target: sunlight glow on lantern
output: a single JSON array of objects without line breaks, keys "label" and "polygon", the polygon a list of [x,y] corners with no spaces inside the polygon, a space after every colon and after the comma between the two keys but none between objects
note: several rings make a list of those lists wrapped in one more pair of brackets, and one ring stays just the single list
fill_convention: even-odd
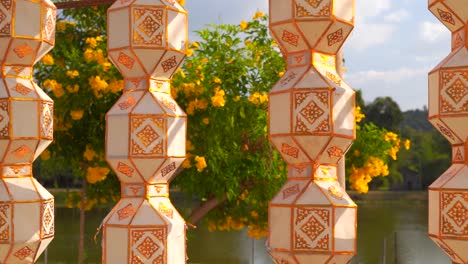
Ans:
[{"label": "sunlight glow on lantern", "polygon": [[32,163],[53,140],[53,102],[32,79],[33,65],[54,47],[55,39],[56,8],[50,0],[29,1],[23,0],[7,0],[0,2],[1,19],[0,24],[0,59],[1,63],[0,92],[0,227],[0,263],[34,263],[52,240],[54,236],[54,197],[32,177]]},{"label": "sunlight glow on lantern", "polygon": [[186,263],[185,222],[169,200],[169,183],[176,175],[181,164],[185,159],[186,115],[170,95],[170,79],[186,55],[188,36],[187,13],[176,1],[142,0],[122,0],[114,3],[108,10],[108,52],[110,58],[125,78],[125,88],[123,94],[106,115],[106,158],[121,182],[121,199],[104,220],[103,243],[103,263],[162,263],[173,264]]},{"label": "sunlight glow on lantern", "polygon": [[437,179],[434,183],[429,186],[429,226],[428,230],[429,236],[451,259],[455,263],[464,264],[468,263],[468,159],[468,43],[468,0],[443,0],[439,1],[429,0],[429,9],[452,33],[452,51],[444,60],[429,73],[429,120],[433,125],[452,145],[452,166]]},{"label": "sunlight glow on lantern", "polygon": [[351,145],[355,137],[355,113],[354,92],[341,78],[336,70],[336,55],[353,28],[354,20],[354,0],[322,0],[316,1],[270,0],[270,28],[287,62],[287,71],[269,93],[270,131],[270,139],[288,165],[288,181],[271,202],[269,208],[269,235],[267,243],[271,256],[277,264],[322,263],[348,263],[356,252],[357,208],[337,179],[337,163],[344,155]]}]

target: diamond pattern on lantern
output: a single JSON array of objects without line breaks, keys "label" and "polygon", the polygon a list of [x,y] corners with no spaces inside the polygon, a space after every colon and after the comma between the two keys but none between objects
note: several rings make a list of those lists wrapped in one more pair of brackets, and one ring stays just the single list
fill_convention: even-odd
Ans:
[{"label": "diamond pattern on lantern", "polygon": [[295,9],[296,17],[326,17],[330,16],[331,4],[329,0],[296,0],[295,3]]},{"label": "diamond pattern on lantern", "polygon": [[33,50],[31,46],[25,43],[22,44],[17,46],[13,49],[13,51],[19,58],[23,58],[33,53]]},{"label": "diamond pattern on lantern", "polygon": [[132,263],[134,263],[133,260],[138,259],[143,263],[150,263],[161,264],[165,263],[166,239],[166,232],[165,228],[161,227],[162,228],[156,228],[140,230],[131,230],[131,255]]},{"label": "diamond pattern on lantern", "polygon": [[176,58],[177,57],[173,56],[168,59],[162,62],[162,64],[161,64],[163,68],[164,72],[168,72],[170,70],[175,67],[177,67],[178,63],[177,64]]},{"label": "diamond pattern on lantern", "polygon": [[117,211],[118,216],[119,220],[123,220],[133,215],[135,211],[132,204],[131,203]]},{"label": "diamond pattern on lantern", "polygon": [[55,230],[54,227],[54,201],[52,200],[50,201],[44,202],[42,205],[42,238],[45,237],[53,235]]},{"label": "diamond pattern on lantern", "polygon": [[41,113],[42,113],[40,118],[41,124],[41,137],[44,137],[52,139],[53,135],[53,103],[47,102],[43,102],[41,105]]},{"label": "diamond pattern on lantern", "polygon": [[120,51],[117,61],[124,66],[129,69],[132,69],[134,65],[135,61],[135,60],[124,53]]},{"label": "diamond pattern on lantern", "polygon": [[32,153],[32,150],[25,145],[21,146],[12,152],[15,157],[18,158],[22,158],[31,153]]},{"label": "diamond pattern on lantern", "polygon": [[21,260],[23,260],[34,253],[34,251],[27,246],[24,246],[24,247],[17,251],[13,254],[14,256]]},{"label": "diamond pattern on lantern", "polygon": [[453,18],[452,14],[449,12],[442,10],[438,8],[437,11],[442,21],[449,23],[453,25],[455,25],[455,20]]},{"label": "diamond pattern on lantern", "polygon": [[8,137],[9,135],[9,112],[8,101],[7,99],[5,100],[0,100],[0,137]]},{"label": "diamond pattern on lantern", "polygon": [[296,34],[292,33],[287,30],[285,30],[283,31],[282,40],[284,41],[291,45],[296,47],[298,46],[299,36]]},{"label": "diamond pattern on lantern", "polygon": [[441,232],[443,235],[464,236],[468,236],[468,220],[466,216],[468,215],[468,192],[442,192],[442,228]]},{"label": "diamond pattern on lantern", "polygon": [[147,115],[136,115],[131,117],[131,136],[132,140],[131,147],[131,154],[135,155],[158,154],[164,154],[163,146],[164,142],[164,135],[163,131],[165,131],[164,118]]},{"label": "diamond pattern on lantern", "polygon": [[11,205],[9,204],[1,203],[0,206],[0,243],[5,243],[9,242],[10,238],[11,216]]},{"label": "diamond pattern on lantern", "polygon": [[294,93],[294,133],[330,132],[329,109],[329,91],[307,91],[305,92],[302,91]]},{"label": "diamond pattern on lantern", "polygon": [[333,46],[334,44],[342,42],[344,40],[343,33],[343,28],[342,30],[341,28],[336,31],[331,33],[327,36],[328,42],[328,46]]},{"label": "diamond pattern on lantern", "polygon": [[164,14],[164,9],[160,8],[133,8],[134,26],[134,36],[133,40],[134,44],[150,44],[158,46],[163,46],[164,26],[163,18]]},{"label": "diamond pattern on lantern", "polygon": [[441,104],[441,113],[453,113],[468,112],[468,70],[446,70],[441,72],[442,80],[442,84],[440,96]]},{"label": "diamond pattern on lantern", "polygon": [[3,0],[1,1],[0,2],[0,34],[4,35],[8,35],[11,34],[11,21],[12,17],[11,16],[11,12],[12,0]]},{"label": "diamond pattern on lantern", "polygon": [[29,88],[19,83],[12,89],[19,93],[23,95],[26,95],[30,93],[33,90]]},{"label": "diamond pattern on lantern", "polygon": [[44,25],[46,25],[42,28],[42,32],[44,39],[53,42],[55,38],[55,25],[56,9],[53,9],[49,7],[46,7],[46,14],[44,18]]},{"label": "diamond pattern on lantern", "polygon": [[330,209],[306,208],[295,208],[295,216],[294,223],[295,221],[294,234],[294,249],[299,250],[329,250],[330,234]]},{"label": "diamond pattern on lantern", "polygon": [[117,166],[117,170],[122,173],[128,177],[133,177],[134,173],[134,169],[124,163],[120,162],[118,162]]}]

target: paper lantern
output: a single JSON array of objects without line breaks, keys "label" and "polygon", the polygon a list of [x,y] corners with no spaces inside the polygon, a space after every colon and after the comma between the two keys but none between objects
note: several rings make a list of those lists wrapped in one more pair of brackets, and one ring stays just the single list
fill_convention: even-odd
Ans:
[{"label": "paper lantern", "polygon": [[104,221],[103,242],[103,263],[160,263],[177,264],[186,262],[185,241],[185,222],[169,200],[169,182],[176,176],[178,169],[185,158],[185,145],[187,116],[170,95],[170,85],[169,80],[185,56],[188,36],[187,13],[176,1],[139,0],[135,1],[117,1],[108,9],[108,46],[109,56],[125,78],[125,88],[123,94],[107,114],[106,143],[106,159],[121,182],[121,199]]},{"label": "paper lantern", "polygon": [[429,9],[452,33],[452,52],[434,69],[429,74],[429,120],[434,126],[452,145],[452,166],[429,187],[429,237],[451,258],[454,263],[468,263],[468,212],[468,160],[467,156],[468,152],[468,47],[468,0],[461,1],[429,1]]},{"label": "paper lantern", "polygon": [[338,181],[337,172],[337,163],[344,155],[351,145],[355,137],[354,92],[341,78],[336,71],[336,54],[353,28],[354,15],[354,0],[340,1],[322,0],[314,1],[270,0],[270,28],[287,61],[287,71],[269,93],[269,108],[270,116],[269,127],[270,139],[288,165],[288,181],[269,204],[269,234],[267,246],[274,261],[279,264],[300,263],[348,263],[356,252],[357,208]]},{"label": "paper lantern", "polygon": [[32,163],[47,146],[53,141],[53,101],[34,82],[32,78],[33,65],[54,47],[55,37],[56,8],[50,0],[31,1],[19,0],[8,0],[0,2],[0,56],[1,66],[0,89],[0,206],[0,263],[34,263],[52,240],[54,236],[54,197],[34,179],[32,173]]}]

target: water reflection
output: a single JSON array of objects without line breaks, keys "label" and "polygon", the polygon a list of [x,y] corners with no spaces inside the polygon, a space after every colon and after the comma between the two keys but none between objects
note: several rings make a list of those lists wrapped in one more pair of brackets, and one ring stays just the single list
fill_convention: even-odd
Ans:
[{"label": "water reflection", "polygon": [[[384,263],[384,252],[386,264],[447,264],[451,263],[442,251],[437,248],[427,236],[427,200],[421,199],[425,197],[426,193],[420,193],[418,199],[413,199],[414,194],[407,196],[402,196],[397,200],[390,201],[376,200],[367,200],[359,203],[358,217],[359,221],[358,236],[358,254],[351,263],[369,264]],[[271,264],[272,262],[265,249],[265,241],[247,238],[246,232],[224,232],[210,233],[204,228],[190,229],[188,233],[188,248],[189,264]],[[56,213],[56,233],[55,238],[50,245],[47,253],[48,263],[76,263],[78,248],[79,211],[72,209],[57,208]],[[95,243],[93,237],[97,228],[110,209],[96,209],[88,213],[87,220],[86,245],[87,259],[86,263],[101,263],[100,258],[101,253],[100,242],[101,236]],[[38,263],[44,263],[44,253]]]}]

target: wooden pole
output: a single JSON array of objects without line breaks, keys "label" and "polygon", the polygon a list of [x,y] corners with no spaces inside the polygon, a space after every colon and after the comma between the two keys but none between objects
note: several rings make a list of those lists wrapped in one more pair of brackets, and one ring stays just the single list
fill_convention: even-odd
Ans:
[{"label": "wooden pole", "polygon": [[78,264],[82,264],[84,263],[84,259],[85,235],[85,212],[86,196],[87,182],[86,178],[83,179],[82,194],[81,201],[80,216],[80,220],[79,241],[79,245],[78,260]]}]

